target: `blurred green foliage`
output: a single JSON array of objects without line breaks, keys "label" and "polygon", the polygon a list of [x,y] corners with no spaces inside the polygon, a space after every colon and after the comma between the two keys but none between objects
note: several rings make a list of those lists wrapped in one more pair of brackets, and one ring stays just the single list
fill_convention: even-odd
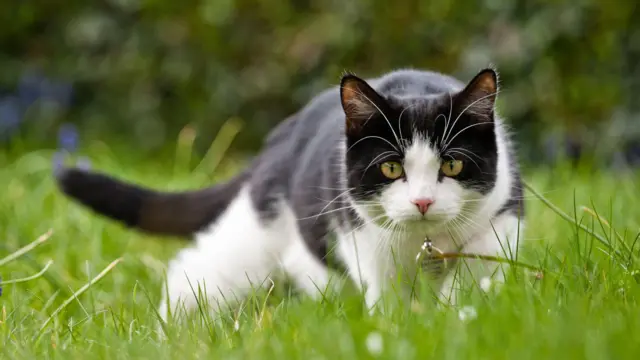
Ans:
[{"label": "blurred green foliage", "polygon": [[345,69],[363,76],[376,76],[399,67],[425,68],[454,74],[465,81],[481,68],[493,63],[500,71],[503,88],[500,98],[501,111],[518,132],[523,155],[534,160],[552,146],[549,141],[564,135],[585,145],[590,155],[612,155],[628,141],[640,138],[638,96],[640,92],[640,14],[636,0],[405,0],[399,3],[380,0],[297,0],[283,1],[227,0],[173,1],[163,0],[52,0],[32,2],[10,2],[0,16],[0,88],[10,92],[26,69],[38,68],[52,77],[74,83],[74,103],[68,110],[55,111],[45,106],[29,112],[28,136],[45,141],[62,121],[73,121],[81,127],[84,138],[96,139],[115,134],[119,139],[139,145],[140,151],[153,151],[174,138],[181,128],[190,123],[198,130],[198,148],[205,149],[225,120],[239,116],[246,125],[234,145],[237,150],[256,150],[264,133],[327,86],[336,85]]}]

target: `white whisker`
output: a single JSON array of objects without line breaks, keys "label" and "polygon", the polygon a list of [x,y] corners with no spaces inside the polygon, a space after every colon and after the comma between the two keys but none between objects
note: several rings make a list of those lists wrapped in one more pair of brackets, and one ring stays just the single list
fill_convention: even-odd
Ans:
[{"label": "white whisker", "polygon": [[376,139],[381,140],[387,143],[388,144],[399,154],[401,153],[399,149],[389,141],[379,136],[367,136],[361,139],[360,139],[353,144],[348,148],[346,152],[348,153],[352,148],[362,141],[366,140],[367,139]]},{"label": "white whisker", "polygon": [[401,144],[400,145],[401,149],[403,149],[403,151],[405,147],[404,144],[405,141],[402,132],[402,127],[401,125],[402,117],[405,111],[419,105],[418,101],[417,103],[416,101],[415,103],[405,107],[404,108],[401,112],[398,119],[398,126],[400,135],[400,139],[404,142]]},{"label": "white whisker", "polygon": [[448,148],[446,152],[454,150],[457,151],[464,152],[477,158],[478,159],[482,159],[482,157],[467,149],[458,147],[453,147],[455,148]]},{"label": "white whisker", "polygon": [[443,135],[442,139],[440,139],[440,143],[438,144],[442,145],[443,140],[444,141],[449,125],[452,114],[453,103],[452,102],[452,96],[451,92],[446,93],[449,95],[450,101],[450,107],[449,116],[447,117],[445,117],[445,128],[442,135]]},{"label": "white whisker", "polygon": [[326,204],[320,211],[318,215],[315,216],[318,216],[334,202],[334,201],[348,193],[351,190],[347,190],[339,194],[333,199]]},{"label": "white whisker", "polygon": [[[452,130],[457,122],[466,111],[474,105],[479,102],[489,97],[493,96],[497,96],[498,92],[494,92],[494,93],[484,96],[476,100],[467,106],[456,118],[452,125],[450,131],[449,129],[449,134],[446,135],[446,138],[443,138],[443,142],[450,144],[451,142],[452,141],[448,141],[448,136],[449,137]],[[443,146],[446,147],[447,145]]]},{"label": "white whisker", "polygon": [[486,124],[492,124],[492,122],[479,122],[481,123],[476,123],[472,124],[457,132],[444,146],[445,149],[459,134],[472,127],[481,125]]},{"label": "white whisker", "polygon": [[[324,212],[322,212],[322,211],[317,214],[313,215],[307,217],[297,218],[297,220],[305,220],[313,218],[317,218],[323,215],[324,215],[340,211],[353,209],[353,206],[346,206],[336,209],[332,209],[328,211]],[[372,207],[376,205],[374,205],[362,205],[362,207]]]},{"label": "white whisker", "polygon": [[379,113],[383,116],[387,123],[399,147],[400,146],[401,148],[401,144],[398,137],[389,120],[382,110],[370,99],[364,94],[361,92],[357,92],[366,99],[373,106],[377,109]]},{"label": "white whisker", "polygon": [[476,167],[480,168],[480,167],[475,160],[474,160],[468,155],[462,152],[455,150],[453,150],[449,149],[448,151],[447,149],[447,154],[452,153],[456,154],[456,153],[466,157],[472,162],[476,165]]}]

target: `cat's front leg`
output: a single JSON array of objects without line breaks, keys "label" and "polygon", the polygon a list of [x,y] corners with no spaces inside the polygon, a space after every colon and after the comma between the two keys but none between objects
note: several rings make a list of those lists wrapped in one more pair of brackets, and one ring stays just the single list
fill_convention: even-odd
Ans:
[{"label": "cat's front leg", "polygon": [[382,312],[383,308],[382,303],[382,298],[385,288],[385,279],[380,263],[372,259],[360,256],[359,260],[351,261],[349,267],[349,272],[356,285],[364,295],[364,300],[370,315],[372,315],[377,312]]},{"label": "cat's front leg", "polygon": [[[493,219],[491,224],[485,232],[468,243],[460,252],[468,254],[495,256],[514,260],[524,227],[521,219],[514,215],[506,213]],[[488,278],[493,282],[503,283],[508,264],[466,258],[459,261],[458,266],[449,270],[440,288],[440,301],[446,304],[457,305],[460,290],[479,285],[483,278]]]},{"label": "cat's front leg", "polygon": [[337,245],[337,249],[339,256],[347,268],[350,277],[361,292],[364,293],[364,299],[370,315],[381,309],[382,296],[385,289],[385,275],[387,268],[386,262],[381,261],[380,250],[378,244],[371,240],[379,238],[378,234],[368,229],[365,229],[339,236]]},{"label": "cat's front leg", "polygon": [[365,303],[371,316],[377,312],[382,312],[383,310],[382,302],[383,286],[379,279],[368,282],[365,294]]}]

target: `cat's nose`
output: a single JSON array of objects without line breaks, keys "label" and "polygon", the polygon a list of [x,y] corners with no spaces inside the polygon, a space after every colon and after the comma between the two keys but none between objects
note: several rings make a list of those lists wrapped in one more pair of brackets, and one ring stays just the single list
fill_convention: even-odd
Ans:
[{"label": "cat's nose", "polygon": [[434,200],[430,198],[422,198],[418,199],[412,200],[412,203],[417,206],[418,209],[423,216],[426,212],[427,212],[429,207],[433,204]]}]

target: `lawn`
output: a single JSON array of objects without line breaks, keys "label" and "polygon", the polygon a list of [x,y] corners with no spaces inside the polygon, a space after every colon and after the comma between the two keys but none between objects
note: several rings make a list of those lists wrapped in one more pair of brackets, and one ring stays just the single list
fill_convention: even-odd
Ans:
[{"label": "lawn", "polygon": [[[639,175],[619,170],[574,169],[567,166],[526,170],[526,180],[571,219],[577,218],[587,231],[553,211],[531,192],[527,192],[527,228],[519,261],[543,268],[543,276],[519,267],[510,276],[500,292],[463,296],[465,309],[448,308],[438,309],[426,293],[417,305],[400,308],[387,315],[368,316],[357,293],[330,296],[321,303],[290,295],[286,290],[258,293],[239,308],[232,309],[216,322],[198,312],[182,325],[167,325],[168,339],[163,342],[156,337],[158,304],[166,261],[188,242],[175,239],[154,238],[129,231],[116,224],[96,216],[63,198],[55,189],[51,176],[52,151],[22,152],[15,149],[0,151],[0,259],[54,229],[49,239],[18,258],[0,266],[3,281],[27,277],[39,272],[51,259],[54,263],[39,277],[23,283],[4,284],[0,305],[0,356],[9,359],[57,358],[62,359],[121,358],[185,359],[206,358],[237,359],[342,359],[365,358],[411,359],[540,359],[545,358],[608,359],[639,358],[640,340],[634,340],[640,330],[639,248],[634,242],[640,230]],[[244,162],[241,158],[208,156],[199,167],[196,159],[189,160],[190,148],[187,140],[174,153],[143,159],[131,149],[109,147],[99,141],[85,145],[81,153],[90,158],[93,167],[133,181],[163,189],[182,189],[199,187],[230,175]],[[73,295],[114,261],[123,259],[77,297]],[[225,144],[219,140],[211,155],[223,153]]]}]

